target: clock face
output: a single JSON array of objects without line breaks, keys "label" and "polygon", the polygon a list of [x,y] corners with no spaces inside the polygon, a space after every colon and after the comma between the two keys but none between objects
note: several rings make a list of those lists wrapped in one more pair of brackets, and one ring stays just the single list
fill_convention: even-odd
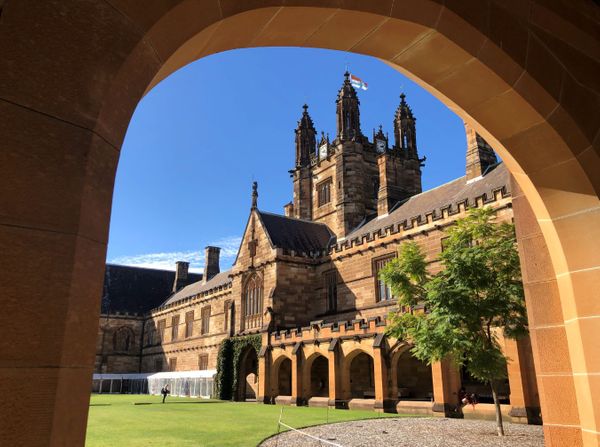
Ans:
[{"label": "clock face", "polygon": [[385,151],[386,147],[386,142],[383,140],[378,139],[377,141],[376,139],[376,148],[378,153],[382,153]]},{"label": "clock face", "polygon": [[319,149],[319,158],[322,159],[326,158],[328,153],[328,149],[327,144],[323,144]]}]

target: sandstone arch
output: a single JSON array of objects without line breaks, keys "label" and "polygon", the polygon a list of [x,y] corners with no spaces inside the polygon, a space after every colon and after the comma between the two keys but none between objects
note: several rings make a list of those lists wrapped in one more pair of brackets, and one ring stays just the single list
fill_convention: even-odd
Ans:
[{"label": "sandstone arch", "polygon": [[[299,0],[284,8],[285,0],[219,1],[125,2],[121,0],[104,0],[47,2],[10,0],[0,3],[0,47],[4,49],[0,63],[0,131],[5,149],[0,154],[0,245],[3,277],[0,288],[6,304],[0,322],[9,339],[2,346],[2,378],[16,385],[3,416],[11,431],[2,434],[4,443],[36,445],[83,444],[90,375],[115,170],[122,140],[134,107],[145,92],[176,69],[206,54],[247,46],[289,45],[344,49],[378,57],[416,80],[476,128],[501,154],[533,209],[523,214],[531,230],[521,235],[530,315],[547,442],[554,446],[577,442],[595,446],[600,435],[600,417],[598,344],[600,329],[597,292],[600,281],[600,157],[598,153],[598,9],[592,2],[575,1],[564,4],[542,0],[518,2],[440,1]],[[29,387],[43,380],[46,393]],[[523,206],[523,195],[516,196],[515,208]],[[16,397],[35,393],[35,401]],[[546,249],[551,263],[539,257]]]}]

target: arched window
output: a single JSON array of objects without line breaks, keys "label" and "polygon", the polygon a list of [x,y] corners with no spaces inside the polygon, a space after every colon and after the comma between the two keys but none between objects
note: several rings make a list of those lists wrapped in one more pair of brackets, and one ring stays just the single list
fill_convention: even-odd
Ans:
[{"label": "arched window", "polygon": [[257,328],[261,326],[262,322],[262,299],[263,295],[261,278],[255,273],[246,283],[244,294],[244,328],[247,329]]},{"label": "arched window", "polygon": [[115,332],[113,336],[113,347],[114,351],[121,352],[128,352],[133,345],[133,334],[130,328],[124,327],[119,327]]}]

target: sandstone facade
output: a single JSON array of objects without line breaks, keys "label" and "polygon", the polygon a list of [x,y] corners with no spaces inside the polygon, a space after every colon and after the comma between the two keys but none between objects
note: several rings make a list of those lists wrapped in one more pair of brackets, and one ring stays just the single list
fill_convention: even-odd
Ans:
[{"label": "sandstone facade", "polygon": [[[296,130],[296,165],[292,172],[294,199],[285,208],[285,216],[259,211],[257,184],[253,186],[251,208],[237,257],[230,271],[218,272],[218,249],[208,246],[205,278],[181,287],[180,266],[173,292],[160,303],[140,316],[105,315],[98,347],[99,356],[116,355],[112,362],[97,362],[98,371],[118,372],[216,369],[219,347],[225,338],[259,333],[263,339],[261,352],[243,353],[240,358],[237,397],[266,402],[372,408],[381,411],[412,411],[449,415],[455,411],[460,386],[479,393],[485,402],[487,389],[447,362],[427,366],[411,356],[408,343],[385,336],[386,316],[398,308],[393,295],[378,279],[378,270],[396,255],[403,241],[416,241],[426,253],[432,273],[438,269],[438,255],[442,249],[446,229],[473,207],[492,206],[501,221],[513,219],[510,176],[485,140],[467,126],[467,175],[428,191],[421,191],[421,170],[426,160],[418,155],[415,118],[403,94],[394,119],[394,141],[390,143],[380,127],[371,141],[361,133],[358,98],[347,73],[337,99],[338,134],[332,141],[324,134],[317,145],[316,131],[306,105]],[[539,401],[529,339],[516,341],[505,340],[505,349],[510,361],[502,395],[506,416],[518,421],[540,421]],[[480,404],[474,413],[493,416],[492,405]],[[131,334],[130,345],[122,341],[123,334]]]}]

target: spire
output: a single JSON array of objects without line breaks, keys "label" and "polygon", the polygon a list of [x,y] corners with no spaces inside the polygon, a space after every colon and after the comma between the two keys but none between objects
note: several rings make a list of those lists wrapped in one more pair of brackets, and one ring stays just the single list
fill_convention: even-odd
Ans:
[{"label": "spire", "polygon": [[344,81],[339,91],[336,102],[337,124],[337,137],[343,141],[348,140],[356,139],[362,136],[360,128],[360,118],[359,107],[360,103],[355,90],[350,81],[350,74],[347,70],[344,74]]},{"label": "spire", "polygon": [[316,152],[316,132],[311,118],[308,112],[308,104],[303,104],[303,112],[301,118],[298,122],[298,125],[295,131],[296,137],[296,166],[310,166],[310,156]]},{"label": "spire", "polygon": [[252,196],[251,209],[256,209],[257,207],[258,193],[257,188],[258,190],[258,185],[256,181],[254,181],[252,185]]},{"label": "spire", "polygon": [[475,179],[485,174],[490,167],[498,163],[497,157],[491,147],[472,127],[465,123],[465,128],[467,140],[466,173],[467,181]]},{"label": "spire", "polygon": [[394,127],[395,145],[397,149],[401,150],[406,157],[410,159],[418,159],[418,155],[416,139],[416,120],[409,105],[405,101],[406,95],[401,92],[400,97],[401,101],[396,111],[394,122]]}]

